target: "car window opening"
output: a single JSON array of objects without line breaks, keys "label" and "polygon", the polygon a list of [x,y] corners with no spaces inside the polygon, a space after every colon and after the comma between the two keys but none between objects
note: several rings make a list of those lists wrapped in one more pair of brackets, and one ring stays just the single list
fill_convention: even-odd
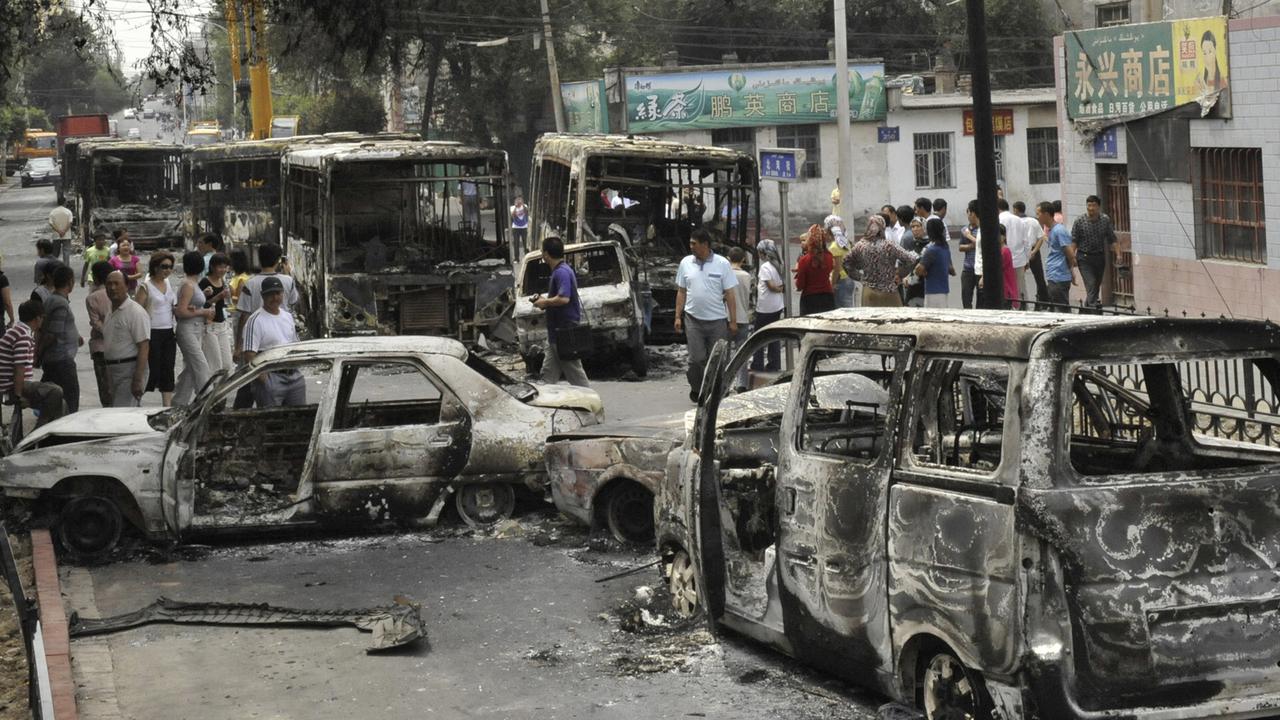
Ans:
[{"label": "car window opening", "polygon": [[919,379],[915,414],[912,420],[911,457],[916,465],[993,473],[1001,462],[1006,400],[1008,388],[1009,365],[1002,361],[940,358],[928,358],[917,375]]}]

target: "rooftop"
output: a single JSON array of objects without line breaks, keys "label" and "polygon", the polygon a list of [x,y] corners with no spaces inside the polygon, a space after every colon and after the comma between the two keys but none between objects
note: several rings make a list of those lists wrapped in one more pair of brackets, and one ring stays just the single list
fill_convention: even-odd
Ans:
[{"label": "rooftop", "polygon": [[[993,90],[991,100],[993,106],[1056,104],[1057,100],[1056,90],[1050,86],[1045,88],[1033,88]],[[958,93],[927,94],[919,95],[901,94],[901,106],[905,109],[914,109],[970,107],[973,102],[971,95]]]},{"label": "rooftop", "polygon": [[261,362],[287,357],[347,357],[363,353],[416,353],[446,355],[465,361],[468,352],[462,343],[451,338],[431,336],[362,336],[331,339],[311,340],[271,349],[254,359]]},{"label": "rooftop", "polygon": [[750,155],[728,148],[687,144],[640,135],[604,134],[568,134],[548,133],[540,136],[535,145],[534,157],[550,154],[566,157],[576,157],[588,155],[626,157],[643,157],[718,161],[728,163],[754,159]]},{"label": "rooftop", "polygon": [[291,148],[284,155],[284,164],[316,167],[335,162],[364,162],[390,160],[440,160],[485,158],[502,161],[505,166],[506,154],[501,150],[468,146],[455,142],[436,141],[392,140],[375,137],[367,140]]}]

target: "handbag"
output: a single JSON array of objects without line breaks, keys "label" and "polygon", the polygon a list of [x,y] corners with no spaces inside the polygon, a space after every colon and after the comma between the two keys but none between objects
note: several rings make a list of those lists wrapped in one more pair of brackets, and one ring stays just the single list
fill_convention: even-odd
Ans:
[{"label": "handbag", "polygon": [[577,360],[592,355],[594,348],[593,338],[589,326],[579,323],[571,326],[557,329],[554,334],[554,339],[557,356],[561,360]]}]

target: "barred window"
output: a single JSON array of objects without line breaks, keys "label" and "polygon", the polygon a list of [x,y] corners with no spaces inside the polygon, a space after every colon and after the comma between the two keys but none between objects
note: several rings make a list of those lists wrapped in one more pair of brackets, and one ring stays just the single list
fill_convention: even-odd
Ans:
[{"label": "barred window", "polygon": [[1260,148],[1194,148],[1195,160],[1196,238],[1200,257],[1224,259],[1263,264],[1267,262],[1265,230],[1262,153]]},{"label": "barred window", "polygon": [[1005,174],[1005,156],[1006,136],[1002,135],[993,135],[994,145],[994,155],[997,184],[1003,187],[1007,186]]},{"label": "barred window", "polygon": [[778,126],[777,131],[777,146],[781,148],[797,148],[805,150],[805,161],[802,171],[802,178],[808,179],[821,177],[819,126],[816,124],[802,125]]},{"label": "barred window", "polygon": [[1130,13],[1129,2],[1119,2],[1096,6],[1096,27],[1111,27],[1130,23]]},{"label": "barred window", "polygon": [[1060,179],[1060,171],[1058,141],[1058,132],[1056,127],[1027,128],[1027,148],[1030,184],[1045,184],[1058,183]]},{"label": "barred window", "polygon": [[955,187],[953,180],[952,159],[952,140],[954,133],[945,132],[941,133],[918,133],[913,135],[916,189],[939,189]]}]

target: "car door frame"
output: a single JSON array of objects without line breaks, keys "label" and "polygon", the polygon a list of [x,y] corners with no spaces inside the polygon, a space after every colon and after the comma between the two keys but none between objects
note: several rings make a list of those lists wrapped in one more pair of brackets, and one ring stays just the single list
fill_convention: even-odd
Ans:
[{"label": "car door frame", "polygon": [[312,476],[316,487],[331,486],[338,488],[366,488],[375,484],[421,485],[450,480],[466,469],[473,445],[470,435],[475,421],[465,405],[450,386],[430,367],[430,363],[417,355],[362,355],[356,358],[336,358],[333,366],[334,388],[331,411],[326,416],[313,442],[312,460],[319,465],[323,462],[321,443],[325,435],[359,430],[358,428],[335,430],[333,426],[338,414],[342,390],[342,375],[347,367],[365,367],[381,364],[399,364],[409,366],[420,373],[440,392],[442,411],[447,397],[461,416],[458,421],[447,423],[438,419],[436,423],[414,425],[410,427],[436,428],[445,424],[460,426],[466,445],[461,461],[456,463],[457,471],[449,475],[424,475],[401,478],[362,478],[345,481],[317,477],[321,470],[315,469]]}]

